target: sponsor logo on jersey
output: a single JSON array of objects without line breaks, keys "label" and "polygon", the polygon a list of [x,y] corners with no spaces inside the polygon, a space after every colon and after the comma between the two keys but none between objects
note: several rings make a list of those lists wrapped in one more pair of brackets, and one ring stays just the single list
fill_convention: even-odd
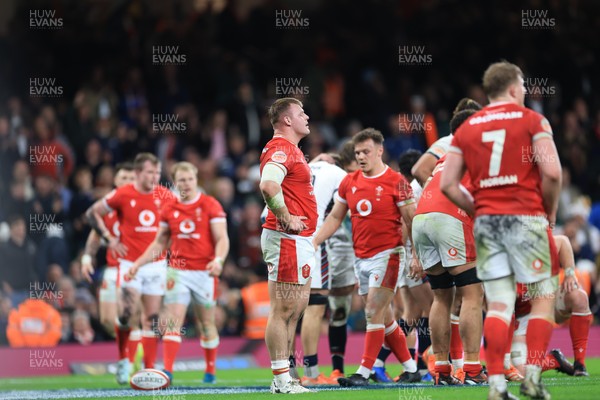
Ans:
[{"label": "sponsor logo on jersey", "polygon": [[502,120],[519,119],[523,117],[523,111],[513,111],[511,112],[502,112],[492,113],[485,115],[469,119],[469,125],[475,125],[485,123],[493,121]]},{"label": "sponsor logo on jersey", "polygon": [[195,231],[195,226],[194,222],[188,219],[180,222],[179,228],[182,233],[189,234]]},{"label": "sponsor logo on jersey", "polygon": [[372,211],[372,205],[370,201],[366,199],[362,199],[357,203],[356,207],[357,211],[360,215],[364,217],[369,215]]},{"label": "sponsor logo on jersey", "polygon": [[181,233],[177,235],[177,238],[186,239],[197,239],[201,238],[199,233],[194,233],[196,229],[196,226],[194,222],[190,219],[184,219],[186,220],[181,221],[179,225],[179,229]]},{"label": "sponsor logo on jersey", "polygon": [[151,226],[155,221],[155,216],[153,212],[149,210],[142,210],[139,215],[139,220],[140,224],[146,227]]},{"label": "sponsor logo on jersey", "polygon": [[157,228],[154,224],[156,220],[156,217],[153,211],[147,210],[142,210],[138,216],[138,220],[141,225],[134,228],[136,232],[156,232]]},{"label": "sponsor logo on jersey", "polygon": [[281,151],[276,151],[271,157],[271,159],[275,162],[283,164],[284,163],[287,161],[287,155],[285,152]]}]

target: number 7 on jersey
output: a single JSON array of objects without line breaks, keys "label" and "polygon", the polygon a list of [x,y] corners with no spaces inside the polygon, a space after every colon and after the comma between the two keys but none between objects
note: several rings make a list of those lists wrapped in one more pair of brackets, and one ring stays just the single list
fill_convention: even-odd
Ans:
[{"label": "number 7 on jersey", "polygon": [[482,142],[486,143],[493,142],[492,150],[489,167],[489,176],[491,177],[499,175],[502,156],[503,151],[505,142],[506,131],[507,130],[503,129],[498,130],[483,132],[482,137]]}]

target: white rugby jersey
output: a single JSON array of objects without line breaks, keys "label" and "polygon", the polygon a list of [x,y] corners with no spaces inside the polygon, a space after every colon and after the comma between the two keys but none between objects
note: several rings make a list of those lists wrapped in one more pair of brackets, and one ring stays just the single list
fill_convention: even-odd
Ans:
[{"label": "white rugby jersey", "polygon": [[[324,161],[319,161],[314,163],[308,164],[313,175],[312,179],[317,205],[318,216],[317,223],[317,231],[324,222],[326,216],[333,206],[334,200],[334,195],[337,191],[341,182],[347,174],[344,170],[337,166]],[[338,246],[342,242],[352,243],[348,238],[349,232],[347,233],[343,226],[341,226],[331,237],[328,241],[335,241]]]}]

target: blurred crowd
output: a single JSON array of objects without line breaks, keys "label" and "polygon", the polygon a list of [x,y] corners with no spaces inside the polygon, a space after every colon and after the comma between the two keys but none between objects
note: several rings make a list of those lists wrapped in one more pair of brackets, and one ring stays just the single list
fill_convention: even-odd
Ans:
[{"label": "blurred crowd", "polygon": [[[273,133],[265,113],[272,100],[291,90],[303,100],[311,123],[311,135],[300,144],[308,158],[333,149],[364,127],[372,126],[384,132],[388,164],[397,169],[397,156],[410,148],[425,150],[436,138],[449,134],[448,121],[456,102],[465,95],[487,104],[478,82],[487,64],[504,57],[520,65],[528,77],[538,77],[528,86],[527,105],[549,117],[564,170],[557,229],[571,238],[578,267],[589,271],[596,293],[600,293],[599,267],[600,239],[600,88],[597,72],[598,41],[594,40],[600,13],[586,9],[596,6],[582,2],[550,2],[546,7],[556,19],[557,29],[522,30],[520,9],[540,7],[535,0],[512,10],[505,2],[473,2],[473,8],[457,2],[427,1],[376,2],[364,8],[340,6],[342,0],[301,2],[202,0],[166,2],[133,0],[109,8],[102,2],[79,2],[73,8],[64,2],[13,3],[13,14],[0,37],[0,206],[0,344],[4,344],[8,312],[29,297],[47,300],[59,311],[62,322],[61,341],[86,343],[110,339],[98,322],[97,292],[102,272],[98,271],[92,284],[82,279],[79,260],[89,231],[83,212],[111,189],[115,165],[147,150],[162,159],[164,186],[173,187],[168,172],[174,161],[186,160],[197,166],[202,190],[218,198],[227,213],[231,248],[220,283],[217,320],[222,336],[241,334],[241,288],[266,277],[260,249],[260,215],[264,205],[257,189],[260,150]],[[30,30],[27,14],[38,3],[40,8],[54,8],[65,23],[60,30]],[[432,57],[430,66],[398,65],[398,46],[421,44]],[[296,7],[308,21],[307,29],[282,29],[275,24],[275,10]],[[60,96],[33,96],[26,88],[32,77],[51,77],[62,89]],[[177,46],[176,55],[186,55],[183,65],[153,63],[154,46]],[[355,302],[349,325],[358,332],[365,328],[359,302]],[[593,312],[600,314],[596,296],[592,294]]]}]

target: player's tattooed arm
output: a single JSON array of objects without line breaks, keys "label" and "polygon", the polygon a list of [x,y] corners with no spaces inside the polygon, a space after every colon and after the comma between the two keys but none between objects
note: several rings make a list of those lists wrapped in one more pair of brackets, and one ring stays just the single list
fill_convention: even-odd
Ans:
[{"label": "player's tattooed arm", "polygon": [[103,218],[108,212],[106,208],[103,204],[103,199],[100,199],[93,204],[85,213],[87,220],[91,228],[102,238],[108,241],[108,237],[110,236],[110,232],[104,223]]},{"label": "player's tattooed arm", "polygon": [[103,239],[107,242],[109,248],[115,258],[125,256],[127,252],[127,247],[122,244],[117,237],[111,235],[110,231],[106,226],[103,220],[103,218],[109,211],[104,204],[104,199],[100,199],[93,204],[86,212],[86,216],[91,228]]}]

